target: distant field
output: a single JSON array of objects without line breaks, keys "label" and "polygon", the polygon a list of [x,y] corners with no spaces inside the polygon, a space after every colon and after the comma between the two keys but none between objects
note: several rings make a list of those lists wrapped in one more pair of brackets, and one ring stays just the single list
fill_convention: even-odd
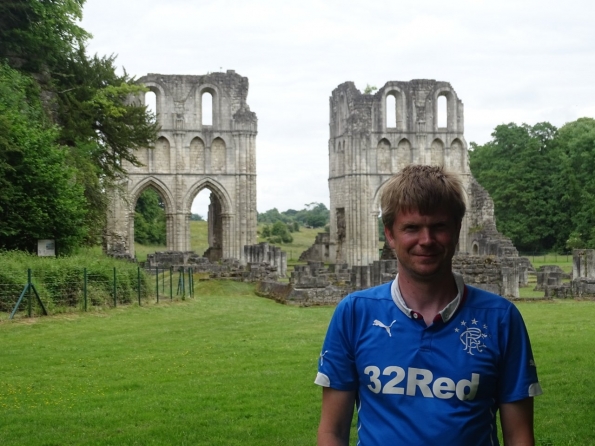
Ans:
[{"label": "distant field", "polygon": [[[196,282],[196,298],[139,307],[134,305],[92,313],[63,315],[0,323],[0,383],[0,442],[3,446],[24,445],[112,445],[297,446],[314,444],[320,409],[320,389],[313,384],[321,343],[334,307],[301,308],[281,305],[254,295],[251,285],[234,282]],[[595,302],[553,301],[518,304],[531,336],[544,394],[535,400],[536,446],[595,445],[595,424],[592,417],[595,404],[595,382],[592,378],[595,362],[592,350],[595,340]],[[357,443],[352,429],[352,446]]]},{"label": "distant field", "polygon": [[[294,242],[287,244],[277,244],[281,249],[287,253],[288,259],[288,263],[296,263],[298,260],[301,253],[311,247],[318,233],[324,232],[324,228],[308,228],[300,227],[300,231],[291,233]],[[260,232],[264,226],[263,224],[258,224],[258,231]],[[257,241],[260,242],[266,241],[265,239],[259,236]]]},{"label": "distant field", "polygon": [[[318,228],[312,229],[301,227],[299,232],[291,233],[294,239],[293,243],[287,244],[278,244],[287,254],[289,263],[296,263],[301,253],[310,247],[313,243],[317,234],[323,232],[324,228]],[[208,248],[208,223],[205,221],[190,221],[191,241],[191,249],[197,253],[202,255]],[[136,258],[140,261],[145,261],[147,254],[165,250],[166,246],[148,246],[135,243]],[[259,236],[256,243],[267,241]],[[258,230],[260,231],[264,225],[259,225]]]}]

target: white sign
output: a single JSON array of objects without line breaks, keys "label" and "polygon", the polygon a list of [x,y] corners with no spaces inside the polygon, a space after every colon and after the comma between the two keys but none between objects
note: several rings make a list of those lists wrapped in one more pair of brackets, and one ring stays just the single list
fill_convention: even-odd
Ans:
[{"label": "white sign", "polygon": [[55,256],[55,240],[51,240],[47,239],[49,240],[38,240],[38,256],[42,257],[43,256]]}]

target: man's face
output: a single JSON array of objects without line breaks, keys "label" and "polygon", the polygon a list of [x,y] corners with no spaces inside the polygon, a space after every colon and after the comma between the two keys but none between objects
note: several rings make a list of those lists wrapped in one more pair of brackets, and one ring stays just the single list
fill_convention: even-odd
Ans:
[{"label": "man's face", "polygon": [[451,262],[459,238],[460,224],[445,210],[439,210],[427,215],[422,215],[416,210],[398,212],[392,228],[385,228],[386,239],[395,253],[399,263],[399,273],[410,276],[414,280],[429,281],[451,273]]}]

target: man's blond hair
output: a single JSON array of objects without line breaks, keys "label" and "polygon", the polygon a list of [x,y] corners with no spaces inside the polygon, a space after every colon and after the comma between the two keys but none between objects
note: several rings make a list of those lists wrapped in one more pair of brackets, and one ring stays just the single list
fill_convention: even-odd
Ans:
[{"label": "man's blond hair", "polygon": [[451,214],[457,224],[461,223],[466,211],[465,192],[460,177],[456,174],[445,169],[441,166],[419,165],[412,164],[407,166],[389,180],[384,186],[381,193],[381,206],[382,218],[384,226],[391,229],[399,212],[408,211],[417,211],[422,214],[430,214],[437,210],[444,210]]}]

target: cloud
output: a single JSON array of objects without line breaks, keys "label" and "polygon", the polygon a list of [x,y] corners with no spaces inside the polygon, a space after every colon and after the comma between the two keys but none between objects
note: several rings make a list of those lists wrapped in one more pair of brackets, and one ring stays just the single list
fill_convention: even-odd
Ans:
[{"label": "cloud", "polygon": [[155,0],[86,0],[83,27],[94,34],[89,50],[103,54],[118,53],[117,62],[138,77],[150,72],[169,74],[198,74],[229,69],[249,78],[250,88],[248,103],[258,117],[257,156],[258,207],[260,212],[273,207],[302,209],[304,203],[318,200],[328,205],[328,99],[333,89],[344,81],[353,81],[361,90],[368,84],[381,87],[389,80],[434,79],[450,82],[465,105],[466,141],[487,142],[496,124],[512,122],[533,124],[545,120],[558,126],[582,116],[595,114],[595,89],[592,80],[595,69],[595,29],[592,25],[592,2],[585,0],[568,0],[562,3],[551,0],[450,0],[419,0],[415,2],[360,1],[262,0],[171,0],[166,3]]}]

